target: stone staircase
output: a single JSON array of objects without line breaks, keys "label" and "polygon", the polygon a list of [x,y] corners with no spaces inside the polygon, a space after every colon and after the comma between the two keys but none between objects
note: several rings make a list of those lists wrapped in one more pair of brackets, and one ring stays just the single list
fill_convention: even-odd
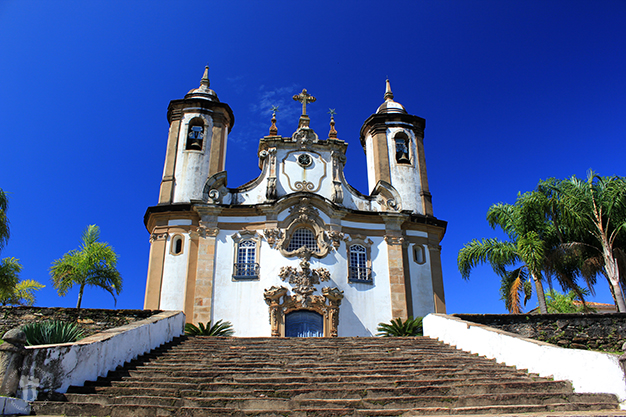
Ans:
[{"label": "stone staircase", "polygon": [[587,412],[597,410],[606,416],[619,414],[617,397],[607,394],[574,394],[569,382],[550,380],[464,352],[426,337],[410,338],[236,338],[182,337],[153,351],[93,382],[88,382],[82,387],[71,387],[59,401],[37,401],[32,405],[36,415],[99,416],[402,416],[465,414],[511,414],[535,412]]}]

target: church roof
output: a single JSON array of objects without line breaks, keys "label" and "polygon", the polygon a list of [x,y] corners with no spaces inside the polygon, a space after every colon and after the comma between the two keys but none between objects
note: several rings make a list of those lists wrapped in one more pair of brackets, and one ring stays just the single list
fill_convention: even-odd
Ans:
[{"label": "church roof", "polygon": [[402,113],[406,114],[407,113],[403,105],[394,101],[393,100],[393,93],[392,93],[389,80],[387,78],[386,83],[386,91],[384,96],[385,102],[378,107],[376,114],[395,113]]},{"label": "church roof", "polygon": [[209,69],[208,64],[206,67],[199,87],[194,89],[190,90],[184,98],[201,98],[219,102],[219,100],[216,94],[213,90],[209,88],[210,84],[208,73]]}]

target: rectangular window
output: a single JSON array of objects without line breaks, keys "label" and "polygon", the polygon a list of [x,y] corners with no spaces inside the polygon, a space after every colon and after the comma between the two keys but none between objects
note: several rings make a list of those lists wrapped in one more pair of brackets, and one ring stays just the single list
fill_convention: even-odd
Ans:
[{"label": "rectangular window", "polygon": [[356,244],[349,246],[349,281],[356,282],[365,282],[372,283],[371,269],[368,266],[368,262],[367,249],[363,245]]},{"label": "rectangular window", "polygon": [[237,258],[234,267],[233,277],[236,279],[257,279],[259,274],[259,266],[256,260],[257,243],[255,240],[248,239],[239,241],[237,249]]}]

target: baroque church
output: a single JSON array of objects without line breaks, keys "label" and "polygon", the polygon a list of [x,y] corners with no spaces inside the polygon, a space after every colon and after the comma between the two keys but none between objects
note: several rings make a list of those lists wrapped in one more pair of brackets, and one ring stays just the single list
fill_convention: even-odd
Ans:
[{"label": "baroque church", "polygon": [[231,321],[237,337],[293,336],[374,336],[379,323],[398,318],[422,316],[432,312],[446,313],[439,247],[448,223],[434,217],[428,183],[423,143],[425,119],[408,113],[395,99],[387,80],[383,103],[364,121],[359,139],[366,155],[369,196],[360,193],[344,179],[347,143],[337,137],[333,116],[327,138],[320,137],[311,127],[305,108],[316,99],[305,90],[292,98],[303,105],[297,129],[291,136],[279,136],[274,113],[269,134],[259,139],[258,156],[260,176],[237,188],[228,188],[225,164],[228,136],[234,124],[234,113],[210,87],[207,66],[198,88],[192,89],[182,99],[170,101],[167,116],[170,125],[158,204],[148,208],[143,220],[151,236],[151,243],[144,309],[184,310],[188,322]]}]

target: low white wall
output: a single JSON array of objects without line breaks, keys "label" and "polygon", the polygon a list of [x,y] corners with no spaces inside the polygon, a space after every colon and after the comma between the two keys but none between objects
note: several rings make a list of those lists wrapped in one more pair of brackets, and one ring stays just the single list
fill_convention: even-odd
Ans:
[{"label": "low white wall", "polygon": [[626,378],[618,359],[618,355],[577,349],[561,348],[551,344],[521,337],[521,336],[489,327],[485,325],[465,321],[458,318],[440,314],[430,314],[423,319],[424,335],[434,338],[463,350],[485,356],[507,365],[525,369],[544,377],[552,377],[556,380],[570,380],[576,393],[611,393],[618,396],[622,409],[626,409]]},{"label": "low white wall", "polygon": [[27,353],[24,359],[18,392],[18,397],[30,402],[36,399],[38,392],[53,391],[65,393],[70,385],[82,385],[85,381],[94,380],[121,365],[163,344],[184,333],[185,316],[182,312],[166,311],[145,319],[123,326],[107,330],[73,343],[27,347]]}]

